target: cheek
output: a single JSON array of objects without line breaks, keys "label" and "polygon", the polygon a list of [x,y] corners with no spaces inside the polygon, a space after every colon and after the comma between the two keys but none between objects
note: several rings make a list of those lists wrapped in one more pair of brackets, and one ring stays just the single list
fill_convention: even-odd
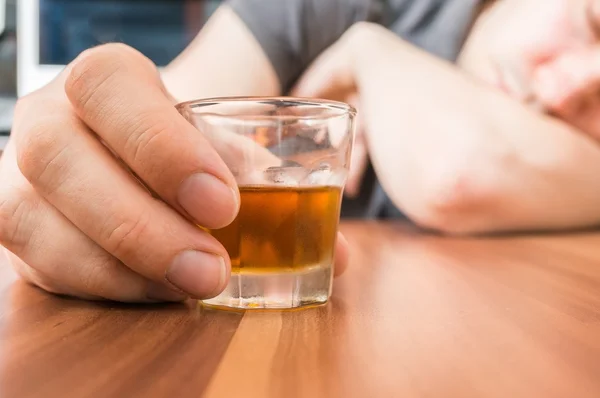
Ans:
[{"label": "cheek", "polygon": [[490,24],[489,36],[491,52],[501,58],[527,64],[531,68],[554,59],[558,55],[570,50],[581,48],[592,43],[585,21],[580,21],[582,13],[576,12],[582,8],[576,5],[584,0],[545,0],[541,7],[539,1],[525,0],[519,0],[519,2],[507,2],[505,10],[493,16],[494,22]]}]

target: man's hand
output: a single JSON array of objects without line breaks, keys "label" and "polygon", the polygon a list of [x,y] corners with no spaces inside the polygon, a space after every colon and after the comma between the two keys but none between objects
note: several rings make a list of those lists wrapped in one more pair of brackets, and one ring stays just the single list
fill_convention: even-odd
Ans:
[{"label": "man's hand", "polygon": [[519,99],[530,103],[539,109],[554,114],[587,134],[600,138],[600,108],[598,88],[600,84],[600,51],[598,47],[600,36],[600,0],[504,0],[492,3],[487,10],[480,15],[465,45],[459,60],[459,65],[471,74]]},{"label": "man's hand", "polygon": [[[85,52],[54,81],[43,89],[18,101],[11,141],[0,162],[0,243],[6,247],[13,266],[23,278],[51,292],[92,299],[107,299],[130,302],[178,301],[187,297],[204,298],[215,296],[225,287],[230,271],[230,261],[226,251],[214,238],[197,226],[216,228],[225,226],[236,217],[240,200],[236,182],[223,160],[205,137],[179,114],[161,81],[155,66],[137,51],[122,45],[106,45]],[[336,272],[341,272],[347,263],[347,248],[343,240],[338,241]]]},{"label": "man's hand", "polygon": [[[306,97],[325,98],[345,102],[360,110],[360,98],[357,91],[355,77],[350,57],[361,30],[364,30],[367,24],[358,23],[347,31],[338,41],[319,56],[301,77],[293,89],[291,94],[295,96]],[[359,194],[362,181],[368,162],[368,145],[365,133],[365,123],[359,111],[356,121],[356,131],[347,183],[344,192],[347,197],[355,197]]]},{"label": "man's hand", "polygon": [[533,81],[533,92],[538,102],[549,112],[600,141],[600,46],[585,50],[570,52],[540,67],[535,71]]},{"label": "man's hand", "polygon": [[[187,295],[202,298],[218,294],[228,281],[229,259],[225,250],[213,237],[192,224],[196,223],[208,227],[223,227],[235,218],[239,204],[239,196],[234,178],[218,155],[206,141],[175,109],[160,80],[156,67],[138,52],[122,45],[106,45],[83,53],[60,77],[42,90],[20,100],[17,106],[12,141],[3,157],[0,193],[0,242],[10,251],[13,264],[24,278],[50,291],[88,298],[104,298],[122,301],[180,300]],[[162,201],[156,200],[127,169],[134,172]]]}]

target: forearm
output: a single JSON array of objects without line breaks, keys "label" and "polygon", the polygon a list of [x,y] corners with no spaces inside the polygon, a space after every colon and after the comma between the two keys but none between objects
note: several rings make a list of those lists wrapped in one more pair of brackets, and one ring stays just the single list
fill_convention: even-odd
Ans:
[{"label": "forearm", "polygon": [[163,71],[162,76],[168,91],[179,101],[218,96],[238,96],[242,95],[259,96],[280,95],[280,85],[276,73],[259,44],[240,18],[226,5],[218,9],[189,47]]},{"label": "forearm", "polygon": [[479,85],[452,66],[436,59],[402,42],[385,31],[365,35],[354,48],[353,62],[357,84],[361,95],[363,117],[367,119],[370,154],[381,182],[396,205],[421,224],[450,232],[475,232],[526,229],[552,229],[589,226],[600,222],[600,147],[560,122],[534,112],[500,93]]}]

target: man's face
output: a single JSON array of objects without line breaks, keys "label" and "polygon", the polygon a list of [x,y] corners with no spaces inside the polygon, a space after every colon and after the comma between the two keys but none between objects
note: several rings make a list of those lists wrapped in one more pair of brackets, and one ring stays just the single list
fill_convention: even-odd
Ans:
[{"label": "man's face", "polygon": [[551,63],[565,54],[585,51],[597,44],[600,30],[600,0],[498,0],[489,4],[478,17],[461,53],[458,64],[469,73],[521,100],[532,101],[536,100],[532,86],[536,71],[540,67]]}]

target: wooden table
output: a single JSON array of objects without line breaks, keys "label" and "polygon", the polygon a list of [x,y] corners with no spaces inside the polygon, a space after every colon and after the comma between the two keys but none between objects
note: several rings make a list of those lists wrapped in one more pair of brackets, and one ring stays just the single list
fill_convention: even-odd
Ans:
[{"label": "wooden table", "polygon": [[492,238],[472,240],[450,239],[417,233],[409,227],[397,224],[347,223],[342,226],[353,248],[351,270],[336,282],[334,296],[328,306],[303,311],[231,313],[197,308],[194,304],[156,306],[132,306],[109,303],[100,304],[55,297],[16,280],[3,264],[0,268],[0,397],[9,397],[311,397],[600,397],[600,233]]}]

